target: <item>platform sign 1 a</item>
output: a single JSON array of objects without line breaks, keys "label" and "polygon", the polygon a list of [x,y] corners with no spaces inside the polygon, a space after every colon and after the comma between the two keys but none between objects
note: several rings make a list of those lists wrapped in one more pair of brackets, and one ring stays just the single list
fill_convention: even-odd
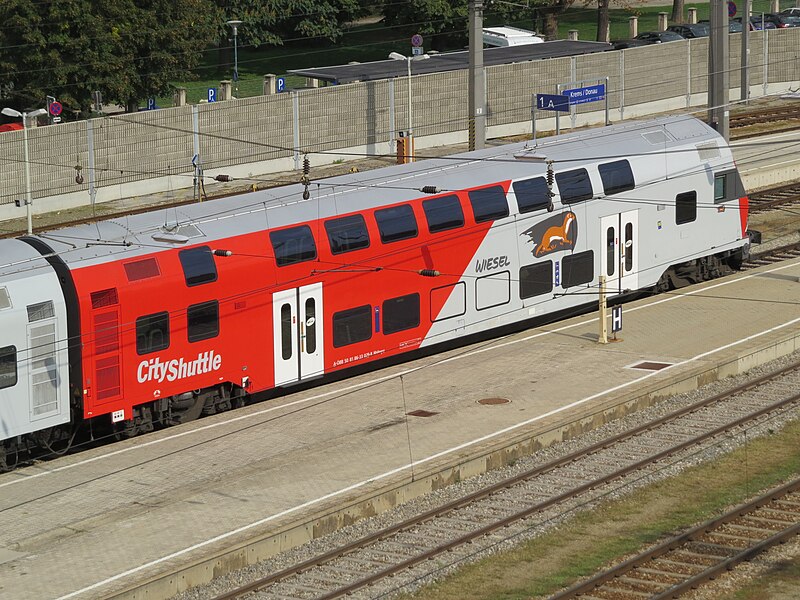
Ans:
[{"label": "platform sign 1 a", "polygon": [[569,98],[563,95],[543,94],[536,94],[536,108],[540,110],[549,110],[563,112],[569,112]]}]

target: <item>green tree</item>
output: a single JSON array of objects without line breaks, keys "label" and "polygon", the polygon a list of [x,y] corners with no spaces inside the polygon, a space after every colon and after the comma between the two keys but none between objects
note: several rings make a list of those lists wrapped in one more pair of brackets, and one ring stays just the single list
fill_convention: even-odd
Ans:
[{"label": "green tree", "polygon": [[107,103],[117,102],[134,111],[140,99],[169,92],[169,81],[191,78],[191,68],[196,65],[203,50],[213,38],[221,16],[211,0],[110,0],[101,3],[90,0],[3,0],[0,6],[0,76],[0,100],[23,109],[42,106],[47,95],[57,97],[67,109],[87,113],[91,104],[91,91],[100,90]]}]

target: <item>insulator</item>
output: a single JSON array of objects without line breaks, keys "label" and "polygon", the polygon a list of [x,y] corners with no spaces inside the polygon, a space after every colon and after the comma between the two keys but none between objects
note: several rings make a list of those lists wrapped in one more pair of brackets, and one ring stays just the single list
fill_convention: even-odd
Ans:
[{"label": "insulator", "polygon": [[229,250],[218,249],[214,249],[213,254],[216,256],[225,257],[229,257],[233,255],[233,252]]},{"label": "insulator", "polygon": [[230,175],[222,174],[221,174],[214,177],[215,180],[221,182],[230,182],[232,179]]},{"label": "insulator", "polygon": [[435,194],[439,193],[440,190],[435,186],[424,186],[419,190],[423,193],[428,194]]},{"label": "insulator", "polygon": [[303,162],[303,174],[307,176],[310,172],[310,162],[308,156],[305,156]]},{"label": "insulator", "polygon": [[547,183],[548,187],[552,187],[554,183],[554,173],[552,169],[552,167],[548,167],[547,174]]},{"label": "insulator", "polygon": [[308,189],[306,188],[303,193],[302,196],[304,200],[308,200],[310,197],[310,193]]},{"label": "insulator", "polygon": [[418,271],[418,274],[424,277],[438,277],[440,274],[440,272],[436,270],[430,269],[422,269]]}]

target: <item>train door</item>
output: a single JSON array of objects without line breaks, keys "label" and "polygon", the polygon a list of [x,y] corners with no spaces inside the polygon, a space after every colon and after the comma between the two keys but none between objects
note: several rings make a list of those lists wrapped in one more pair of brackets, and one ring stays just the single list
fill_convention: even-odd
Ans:
[{"label": "train door", "polygon": [[601,254],[601,274],[606,276],[607,293],[612,294],[620,293],[626,290],[634,290],[638,288],[638,211],[629,211],[601,218],[601,240],[604,248]]},{"label": "train door", "polygon": [[322,283],[317,283],[301,287],[273,293],[274,358],[275,364],[275,385],[285,385],[324,374]]}]

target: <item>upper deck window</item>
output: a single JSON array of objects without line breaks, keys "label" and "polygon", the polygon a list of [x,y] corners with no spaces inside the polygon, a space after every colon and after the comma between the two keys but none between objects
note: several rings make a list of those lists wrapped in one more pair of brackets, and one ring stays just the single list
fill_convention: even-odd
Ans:
[{"label": "upper deck window", "polygon": [[277,266],[284,266],[316,259],[317,255],[316,246],[310,227],[306,224],[296,227],[274,231],[269,234]]},{"label": "upper deck window", "polygon": [[325,227],[328,237],[331,251],[334,255],[355,250],[366,248],[370,245],[369,237],[364,219],[362,215],[356,214],[325,222]]},{"label": "upper deck window", "polygon": [[216,281],[217,277],[217,272],[216,267],[211,249],[207,246],[200,247],[183,250],[179,252],[179,258],[182,265],[187,286],[194,286]]},{"label": "upper deck window", "polygon": [[537,177],[530,179],[517,181],[512,184],[513,189],[516,196],[519,212],[524,213],[547,209],[550,203],[550,192],[544,177]]},{"label": "upper deck window", "polygon": [[583,168],[573,170],[559,173],[556,173],[555,177],[563,204],[568,204],[591,199],[593,195],[593,191],[587,170]]},{"label": "upper deck window", "polygon": [[406,204],[374,211],[375,217],[383,244],[416,237],[418,234],[418,227],[411,205]]},{"label": "upper deck window", "polygon": [[469,191],[468,195],[473,211],[476,222],[480,222],[502,218],[508,216],[509,211],[505,193],[501,186],[497,185],[486,188]]},{"label": "upper deck window", "polygon": [[635,183],[632,171],[628,160],[620,160],[612,162],[600,164],[598,168],[606,195],[610,195],[634,189]]},{"label": "upper deck window", "polygon": [[459,199],[455,194],[423,201],[423,208],[427,219],[429,232],[433,233],[447,230],[462,227],[464,223],[463,211]]}]

